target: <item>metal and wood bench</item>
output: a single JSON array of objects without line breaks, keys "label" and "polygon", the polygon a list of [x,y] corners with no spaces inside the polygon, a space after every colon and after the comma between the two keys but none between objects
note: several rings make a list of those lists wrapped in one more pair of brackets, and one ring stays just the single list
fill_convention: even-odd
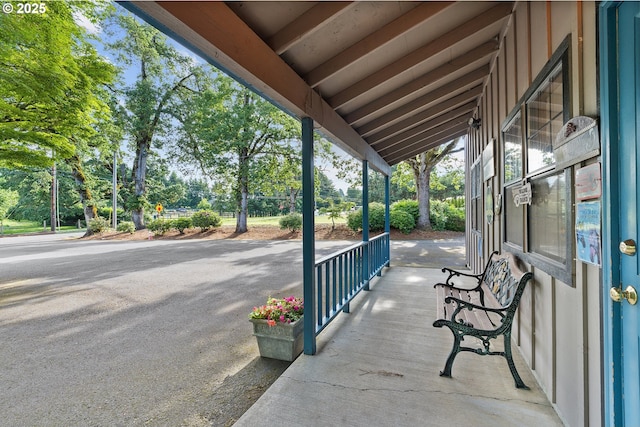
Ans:
[{"label": "metal and wood bench", "polygon": [[[511,345],[511,333],[513,320],[526,284],[532,277],[532,273],[521,271],[514,256],[510,254],[499,256],[493,252],[482,274],[470,274],[446,268],[441,270],[449,275],[445,282],[434,285],[437,292],[437,319],[432,326],[439,327],[447,326],[453,334],[454,340],[452,349],[446,361],[444,370],[440,372],[441,376],[451,377],[451,371],[454,360],[459,352],[467,351],[482,355],[500,355],[506,359],[517,388],[528,389],[517,372],[512,356]],[[493,351],[490,346],[491,340],[498,339],[501,335],[504,339],[504,351]],[[475,347],[462,346],[461,343],[466,336],[480,339],[479,345]],[[462,279],[473,282],[473,288],[461,286]]]}]

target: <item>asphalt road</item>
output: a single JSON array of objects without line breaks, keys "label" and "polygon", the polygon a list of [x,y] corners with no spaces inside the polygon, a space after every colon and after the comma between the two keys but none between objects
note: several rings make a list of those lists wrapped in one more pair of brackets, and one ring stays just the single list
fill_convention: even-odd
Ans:
[{"label": "asphalt road", "polygon": [[[0,238],[0,426],[130,426],[134,425],[181,426],[230,425],[289,364],[260,358],[247,316],[252,307],[265,301],[268,296],[302,295],[301,243],[297,241],[169,240],[145,241],[79,241],[76,234]],[[398,264],[410,265],[453,245],[454,249],[461,242],[417,243],[397,242],[392,246]],[[351,244],[346,242],[316,242],[318,257]]]}]

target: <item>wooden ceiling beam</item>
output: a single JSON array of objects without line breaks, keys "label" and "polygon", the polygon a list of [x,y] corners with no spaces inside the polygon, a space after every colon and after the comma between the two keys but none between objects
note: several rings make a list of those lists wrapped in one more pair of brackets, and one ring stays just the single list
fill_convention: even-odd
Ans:
[{"label": "wooden ceiling beam", "polygon": [[393,136],[399,134],[417,124],[431,120],[442,115],[452,108],[461,108],[473,110],[477,104],[476,100],[482,92],[482,86],[479,85],[474,88],[444,101],[390,126],[377,133],[370,136],[364,139],[371,145],[375,146],[380,143]]},{"label": "wooden ceiling beam", "polygon": [[451,141],[457,138],[468,134],[468,127],[455,132],[444,134],[438,137],[426,140],[420,145],[415,148],[402,153],[397,153],[393,155],[383,157],[390,165],[394,165],[412,157]]},{"label": "wooden ceiling beam", "polygon": [[454,2],[426,2],[418,6],[349,47],[309,72],[304,78],[311,87],[315,87],[330,77],[366,55],[381,47],[422,23],[438,13]]},{"label": "wooden ceiling beam", "polygon": [[304,13],[299,17],[265,41],[276,54],[280,55],[300,41],[307,35],[311,33],[321,26],[332,17],[351,4],[352,2],[329,1],[331,2],[320,2]]},{"label": "wooden ceiling beam", "polygon": [[437,38],[393,63],[383,68],[336,94],[328,99],[329,104],[335,109],[340,107],[379,85],[411,69],[434,55],[447,49],[510,14],[512,10],[512,2],[500,2],[499,4],[476,16],[454,29]]},{"label": "wooden ceiling beam", "polygon": [[426,121],[424,121],[417,126],[409,128],[386,139],[380,141],[374,146],[377,151],[385,150],[395,145],[400,144],[414,136],[447,123],[454,120],[456,121],[462,117],[463,121],[467,122],[470,117],[472,117],[473,111],[477,105],[476,101],[472,101],[452,110]]},{"label": "wooden ceiling beam", "polygon": [[441,125],[428,130],[403,141],[401,144],[396,144],[384,150],[379,150],[379,153],[384,157],[398,153],[403,153],[414,148],[418,145],[421,145],[424,140],[438,138],[444,135],[459,131],[460,130],[468,128],[467,118],[461,117],[449,121]]},{"label": "wooden ceiling beam", "polygon": [[353,117],[364,117],[399,101],[403,98],[420,91],[426,87],[475,62],[497,51],[499,46],[496,39],[491,39],[493,40],[476,47],[433,70],[390,92],[359,108],[356,115],[349,114],[345,115],[345,120],[349,121]]},{"label": "wooden ceiling beam", "polygon": [[[361,135],[366,136],[394,121],[406,115],[412,115],[419,111],[430,104],[440,99],[445,98],[465,87],[482,81],[489,75],[489,64],[486,64],[465,75],[430,92],[379,117],[356,128]],[[344,118],[349,122],[350,114]]]}]

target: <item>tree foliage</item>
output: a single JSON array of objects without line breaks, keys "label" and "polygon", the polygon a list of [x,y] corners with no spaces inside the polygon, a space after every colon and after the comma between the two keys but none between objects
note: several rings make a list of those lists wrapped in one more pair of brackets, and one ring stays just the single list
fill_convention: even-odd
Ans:
[{"label": "tree foliage", "polygon": [[19,200],[19,195],[17,191],[6,189],[0,188],[0,229],[2,229],[3,223],[9,216],[11,211],[17,204]]},{"label": "tree foliage", "polygon": [[75,140],[89,137],[95,133],[92,125],[99,116],[108,112],[107,106],[99,95],[99,86],[112,80],[114,72],[113,67],[99,56],[95,50],[86,40],[84,31],[74,22],[72,6],[65,2],[46,2],[47,12],[42,14],[0,14],[0,167],[15,168],[42,167],[50,166],[56,158],[69,159],[76,151]]},{"label": "tree foliage", "polygon": [[295,120],[252,92],[222,75],[218,75],[211,86],[200,94],[194,94],[192,101],[193,108],[181,111],[179,117],[183,127],[182,137],[178,141],[175,154],[186,161],[196,161],[206,175],[219,182],[223,182],[233,190],[237,215],[236,232],[240,233],[247,232],[248,198],[250,193],[258,191],[277,181],[284,168],[288,171],[296,151],[294,147],[300,143],[295,139],[300,133],[300,126]]},{"label": "tree foliage", "polygon": [[[249,208],[279,215],[288,205],[291,212],[298,208],[301,185],[301,161],[300,124],[267,101],[206,65],[201,65],[155,29],[109,3],[79,2],[46,2],[47,14],[0,14],[0,177],[6,177],[6,186],[19,193],[19,201],[12,213],[18,218],[40,221],[49,219],[52,179],[48,168],[55,163],[58,173],[60,213],[64,223],[84,218],[88,225],[99,212],[105,218],[110,216],[114,151],[120,160],[131,152],[134,161],[117,170],[118,203],[128,211],[119,219],[133,219],[137,229],[144,228],[146,207],[160,203],[167,207],[195,207],[202,199],[211,200],[215,209],[237,211],[237,232],[245,231]],[[325,174],[322,164],[333,164],[342,176],[358,169],[348,166],[354,161],[337,156],[329,142],[315,135],[316,191],[319,204],[338,204],[342,197]],[[200,178],[185,181],[169,169],[177,164],[183,172],[198,170],[214,182]],[[90,35],[78,22],[79,13],[102,26],[103,32]],[[108,61],[100,56],[93,45],[100,42],[112,55]]]}]

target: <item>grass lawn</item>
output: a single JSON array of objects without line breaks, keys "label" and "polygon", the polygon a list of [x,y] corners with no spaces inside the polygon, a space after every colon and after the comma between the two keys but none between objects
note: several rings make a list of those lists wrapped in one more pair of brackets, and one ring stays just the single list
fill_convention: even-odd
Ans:
[{"label": "grass lawn", "polygon": [[[50,227],[48,223],[45,229],[42,223],[38,223],[33,221],[21,221],[5,220],[2,234],[6,235],[15,234],[22,234],[43,232],[50,231]],[[279,227],[280,215],[275,217],[251,217],[247,219],[248,226],[267,225]],[[331,224],[331,219],[324,215],[319,215],[315,217],[315,224]],[[225,217],[222,222],[223,225],[235,225],[237,219]],[[78,231],[77,227],[73,226],[62,226],[58,231]],[[346,215],[335,220],[336,224],[346,224]]]},{"label": "grass lawn", "polygon": [[[42,223],[38,223],[34,221],[22,221],[4,220],[3,222],[2,233],[7,235],[12,234],[17,234],[34,233],[46,231],[50,231],[50,226],[47,222],[47,228],[44,228]],[[77,227],[73,226],[62,226],[58,231],[78,231]]]}]

